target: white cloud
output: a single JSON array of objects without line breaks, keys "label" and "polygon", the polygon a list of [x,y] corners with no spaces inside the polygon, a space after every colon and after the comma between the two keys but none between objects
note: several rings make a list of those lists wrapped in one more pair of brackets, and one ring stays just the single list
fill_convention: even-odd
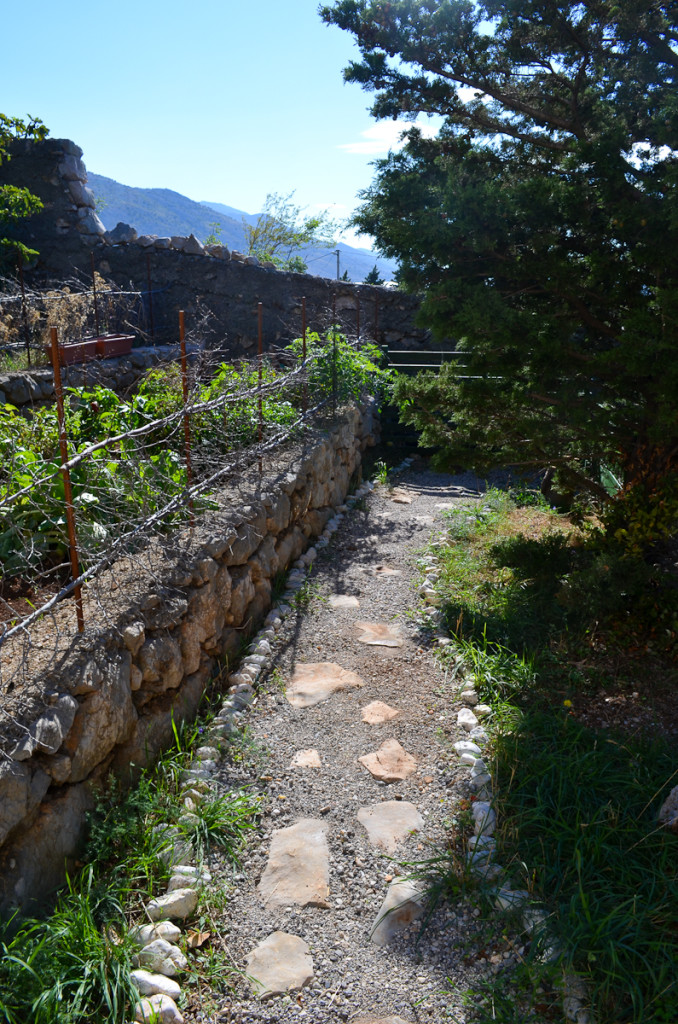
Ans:
[{"label": "white cloud", "polygon": [[433,137],[437,131],[436,127],[425,121],[410,122],[397,120],[375,122],[362,132],[360,141],[341,144],[336,147],[346,152],[364,155],[385,155],[390,150],[396,150],[402,147],[403,143],[400,137],[405,130],[414,126],[418,127],[425,137]]}]

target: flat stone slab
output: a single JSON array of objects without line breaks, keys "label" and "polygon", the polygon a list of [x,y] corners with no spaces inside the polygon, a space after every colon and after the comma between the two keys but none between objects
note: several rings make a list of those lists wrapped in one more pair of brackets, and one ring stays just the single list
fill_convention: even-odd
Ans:
[{"label": "flat stone slab", "polygon": [[385,741],[377,751],[362,756],[357,759],[363,764],[374,777],[385,782],[391,782],[402,781],[415,771],[417,762],[411,755],[407,753],[396,739],[392,738]]},{"label": "flat stone slab", "polygon": [[390,853],[394,852],[399,843],[414,831],[420,831],[424,825],[423,819],[416,807],[412,803],[404,801],[385,801],[366,807],[361,807],[358,812],[357,817],[366,830],[371,844]]},{"label": "flat stone slab", "polygon": [[351,609],[359,608],[360,604],[359,600],[356,596],[342,594],[332,594],[328,599],[329,606],[336,609],[346,608]]},{"label": "flat stone slab", "polygon": [[328,824],[320,819],[303,819],[292,826],[274,832],[267,865],[258,885],[259,895],[264,906],[269,909],[284,908],[292,905],[305,906],[329,907],[329,849],[326,836]]},{"label": "flat stone slab", "polygon": [[291,767],[314,768],[321,767],[321,760],[318,751],[313,748],[298,751],[294,756],[291,763]]},{"label": "flat stone slab", "polygon": [[365,644],[374,646],[401,647],[404,645],[404,641],[396,629],[385,623],[378,623],[362,622],[360,621],[355,623],[356,629],[360,630],[362,635],[357,636],[358,641]]},{"label": "flat stone slab", "polygon": [[374,701],[362,708],[361,713],[362,720],[368,724],[382,724],[390,721],[402,713],[401,710],[391,707],[383,702],[379,701]]},{"label": "flat stone slab", "polygon": [[297,664],[291,682],[285,693],[288,702],[295,708],[305,708],[313,706],[326,700],[336,692],[363,686],[364,682],[358,674],[344,669],[334,663],[312,663],[308,664]]},{"label": "flat stone slab", "polygon": [[392,1015],[387,1017],[363,1017],[355,1019],[351,1024],[411,1024],[399,1016]]},{"label": "flat stone slab", "polygon": [[398,879],[391,884],[377,915],[369,937],[373,943],[380,946],[385,945],[423,914],[425,896],[422,888],[412,881]]},{"label": "flat stone slab", "polygon": [[313,978],[313,963],[308,945],[300,937],[278,931],[271,934],[246,957],[246,972],[252,980],[255,994],[262,999],[300,989],[309,984]]},{"label": "flat stone slab", "polygon": [[399,504],[411,504],[413,500],[418,494],[418,492],[411,491],[406,488],[396,487],[390,491],[389,496],[390,500]]}]

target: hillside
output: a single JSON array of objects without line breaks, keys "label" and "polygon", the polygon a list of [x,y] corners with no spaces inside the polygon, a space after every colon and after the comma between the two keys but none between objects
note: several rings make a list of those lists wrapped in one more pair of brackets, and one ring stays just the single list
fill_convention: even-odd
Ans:
[{"label": "hillside", "polygon": [[[150,189],[127,186],[101,175],[88,172],[88,183],[100,204],[98,213],[105,227],[110,230],[120,221],[130,224],[141,234],[153,234],[164,236],[193,234],[203,242],[210,234],[216,234],[229,248],[243,251],[246,247],[242,221],[254,222],[257,216],[220,203],[196,202],[181,194],[168,189]],[[351,281],[362,281],[376,263],[383,279],[390,280],[396,265],[368,250],[339,243],[340,257],[340,273],[347,271]],[[336,277],[336,254],[324,248],[308,247],[301,251],[311,274],[326,277]]]}]

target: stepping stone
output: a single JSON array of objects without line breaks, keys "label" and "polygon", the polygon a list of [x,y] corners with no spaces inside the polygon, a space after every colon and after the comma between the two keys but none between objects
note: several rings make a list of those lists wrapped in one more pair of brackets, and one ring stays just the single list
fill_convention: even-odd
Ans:
[{"label": "stepping stone", "polygon": [[399,504],[410,504],[415,496],[416,497],[418,492],[412,492],[406,489],[407,488],[396,487],[389,493],[390,500]]},{"label": "stepping stone", "polygon": [[394,852],[398,844],[412,832],[422,830],[424,823],[423,819],[416,807],[412,803],[404,801],[387,801],[359,809],[357,817],[366,830],[371,844],[385,850],[390,853]]},{"label": "stepping stone", "polygon": [[262,999],[277,995],[282,995],[310,984],[313,978],[313,963],[308,945],[301,938],[278,930],[269,936],[246,957],[246,972],[254,982],[253,987],[256,995]]},{"label": "stepping stone", "polygon": [[401,647],[404,645],[404,641],[397,631],[397,630],[384,623],[355,622],[355,627],[363,633],[357,637],[358,641],[372,646]]},{"label": "stepping stone", "polygon": [[390,721],[402,713],[401,710],[393,708],[381,701],[374,701],[362,708],[361,714],[362,720],[368,724],[382,724]]},{"label": "stepping stone", "polygon": [[337,609],[346,608],[352,609],[360,607],[360,603],[357,597],[351,595],[337,594],[331,594],[328,600],[330,607]]},{"label": "stepping stone", "polygon": [[351,1024],[411,1024],[399,1016],[392,1015],[387,1017],[381,1017],[377,1018],[372,1016],[368,1017],[362,1017],[354,1020]]},{"label": "stepping stone", "polygon": [[288,702],[295,708],[305,708],[313,706],[326,700],[336,692],[365,685],[363,681],[357,673],[346,670],[334,663],[313,663],[296,665],[291,682],[285,693]]},{"label": "stepping stone", "polygon": [[377,751],[357,758],[363,764],[374,777],[385,782],[391,782],[402,781],[416,770],[416,760],[408,754],[396,739],[392,738],[385,741]]},{"label": "stepping stone", "polygon": [[408,880],[398,879],[391,884],[377,915],[369,937],[374,944],[381,946],[385,945],[424,913],[425,893],[420,886]]},{"label": "stepping stone", "polygon": [[273,835],[267,866],[258,885],[258,889],[263,905],[269,909],[283,908],[293,905],[329,908],[329,849],[326,836],[328,826],[326,822],[316,819],[303,819],[292,826],[276,831]]},{"label": "stepping stone", "polygon": [[295,754],[290,767],[314,768],[321,767],[321,762],[319,754],[316,749],[311,748],[299,751]]}]

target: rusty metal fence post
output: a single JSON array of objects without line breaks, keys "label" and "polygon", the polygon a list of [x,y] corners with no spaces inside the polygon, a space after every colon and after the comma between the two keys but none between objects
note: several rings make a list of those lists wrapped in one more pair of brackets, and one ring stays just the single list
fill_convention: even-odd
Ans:
[{"label": "rusty metal fence post", "polygon": [[[307,357],[307,331],[306,308],[306,297],[302,296],[302,361],[304,365]],[[305,419],[307,413],[308,403],[307,371],[305,367],[302,388],[302,414]]]},{"label": "rusty metal fence post", "polygon": [[332,340],[333,344],[332,365],[332,391],[333,413],[336,414],[337,404],[337,346],[336,313],[336,293],[333,293],[332,306]]},{"label": "rusty metal fence post", "polygon": [[146,259],[147,279],[148,299],[149,323],[151,337],[154,341],[154,325],[153,306],[151,282],[151,266],[150,253],[146,252]]},{"label": "rusty metal fence post", "polygon": [[23,267],[23,255],[20,250],[18,259],[21,296],[21,303],[23,327],[28,366],[32,365],[30,349],[30,336],[27,313],[27,308]]},{"label": "rusty metal fence post", "polygon": [[[258,327],[258,345],[257,352],[258,374],[258,440],[261,445],[263,438],[263,410],[262,389],[263,367],[263,303],[259,301],[257,305]],[[263,462],[261,458],[259,460],[259,472],[263,473]]]},{"label": "rusty metal fence post", "polygon": [[95,328],[95,337],[100,337],[100,330],[98,310],[96,279],[95,260],[93,250],[90,254],[91,258],[92,282]]},{"label": "rusty metal fence post", "polygon": [[[179,313],[179,328],[181,363],[182,390],[184,407],[183,419],[184,427],[184,442],[187,489],[191,489],[192,481],[191,447],[190,426],[190,418],[188,410],[188,386],[187,363],[185,336],[185,315],[183,309]],[[194,526],[194,509],[192,497],[189,501],[190,517],[190,525]]]},{"label": "rusty metal fence post", "polygon": [[[77,541],[76,527],[70,474],[68,466],[68,448],[65,421],[58,341],[58,330],[53,326],[50,330],[51,342],[51,353],[57,409],[61,463],[61,470],[64,487],[66,517],[72,580],[76,580],[80,574]],[[78,632],[84,631],[84,618],[81,587],[78,583],[74,588]]]}]

